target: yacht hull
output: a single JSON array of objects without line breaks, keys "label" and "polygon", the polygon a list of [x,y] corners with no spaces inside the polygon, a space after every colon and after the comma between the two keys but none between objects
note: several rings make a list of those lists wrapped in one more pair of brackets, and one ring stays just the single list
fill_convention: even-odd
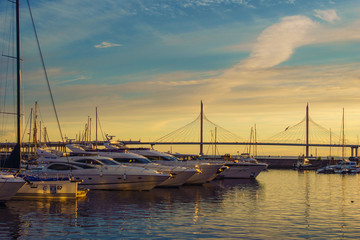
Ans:
[{"label": "yacht hull", "polygon": [[15,194],[14,198],[61,198],[69,198],[76,199],[78,196],[78,181],[54,180],[56,181],[36,181],[28,182]]},{"label": "yacht hull", "polygon": [[229,167],[229,168],[225,170],[217,176],[221,179],[223,178],[244,179],[255,179],[260,173],[261,172],[267,169],[267,164],[263,164],[259,163],[260,164],[246,163],[226,163],[225,166]]},{"label": "yacht hull", "polygon": [[21,178],[15,177],[9,174],[1,174],[0,177],[0,202],[4,202],[10,200],[26,182]]},{"label": "yacht hull", "polygon": [[187,180],[197,173],[197,171],[192,169],[187,169],[183,171],[172,171],[171,173],[172,177],[169,178],[159,185],[159,187],[178,187],[185,184]]},{"label": "yacht hull", "polygon": [[203,184],[212,180],[217,176],[219,168],[220,168],[224,165],[221,163],[211,163],[205,162],[187,161],[181,162],[183,161],[172,161],[152,160],[155,162],[163,165],[170,166],[179,166],[188,168],[195,169],[198,171],[186,181],[185,184],[196,184],[198,185]]},{"label": "yacht hull", "polygon": [[125,174],[120,176],[118,175],[89,176],[83,175],[84,176],[74,175],[75,179],[81,179],[84,181],[79,185],[87,188],[97,190],[122,190],[139,191],[143,191],[150,190],[167,180],[170,176],[166,174],[162,175],[161,174],[152,176],[137,175],[127,175]]},{"label": "yacht hull", "polygon": [[199,172],[186,181],[186,184],[203,184],[212,180],[215,179],[218,174],[219,169],[224,165],[222,164],[214,164],[210,163],[212,164],[197,164],[195,165]]}]

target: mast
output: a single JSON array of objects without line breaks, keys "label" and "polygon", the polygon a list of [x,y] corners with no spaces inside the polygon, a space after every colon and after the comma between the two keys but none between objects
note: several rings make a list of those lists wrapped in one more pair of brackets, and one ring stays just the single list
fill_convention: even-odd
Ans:
[{"label": "mast", "polygon": [[309,156],[309,110],[308,105],[307,103],[306,112],[306,158],[310,157]]},{"label": "mast", "polygon": [[201,106],[200,121],[201,119],[200,124],[200,154],[202,157],[203,153],[203,104],[201,100]]},{"label": "mast", "polygon": [[[38,140],[37,137],[37,110],[38,106],[37,105],[37,100],[35,103],[34,121],[34,126],[33,135],[34,149],[38,148],[37,147]],[[35,153],[36,155],[36,151],[34,151]]]},{"label": "mast", "polygon": [[98,137],[98,117],[97,106],[96,108],[96,134],[95,145],[95,149],[97,149]]},{"label": "mast", "polygon": [[342,123],[342,158],[344,161],[344,152],[345,144],[344,129],[344,108],[343,108]]},{"label": "mast", "polygon": [[19,5],[19,0],[14,1],[16,8],[16,64],[17,78],[16,85],[17,83],[16,91],[17,97],[16,95],[17,100],[16,123],[17,127],[16,134],[16,144],[14,148],[9,157],[2,167],[7,168],[20,169],[21,153],[21,107],[20,109],[21,103],[21,82],[20,49],[20,36]]},{"label": "mast", "polygon": [[330,150],[329,148],[330,152],[330,158],[332,154],[331,150],[333,150],[331,148],[332,140],[331,127],[330,129]]},{"label": "mast", "polygon": [[217,144],[216,146],[217,140],[217,127],[215,127],[215,145],[214,143],[215,151],[215,157],[217,153]]},{"label": "mast", "polygon": [[254,157],[257,157],[257,136],[256,127],[256,123],[254,126]]},{"label": "mast", "polygon": [[20,147],[21,143],[21,139],[20,137],[21,129],[21,107],[20,109],[21,104],[21,100],[20,96],[21,90],[21,75],[20,56],[20,23],[19,0],[16,0],[16,48],[17,54],[16,58],[17,68],[17,143]]}]

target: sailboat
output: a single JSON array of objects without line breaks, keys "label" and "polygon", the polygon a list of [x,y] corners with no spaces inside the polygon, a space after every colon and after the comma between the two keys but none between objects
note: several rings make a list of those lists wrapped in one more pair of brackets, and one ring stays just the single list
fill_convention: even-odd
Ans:
[{"label": "sailboat", "polygon": [[[9,169],[17,170],[19,174],[17,175],[22,177],[23,186],[20,186],[17,190],[15,187],[12,191],[16,193],[12,198],[75,198],[86,195],[86,190],[82,191],[78,191],[78,181],[73,180],[69,177],[63,178],[48,178],[37,175],[22,174],[20,169],[21,157],[21,85],[21,70],[20,63],[21,59],[20,54],[20,8],[19,0],[9,2],[15,4],[16,14],[16,57],[14,57],[16,60],[17,82],[16,87],[17,107],[16,116],[17,134],[16,132],[17,139],[16,144],[10,156],[1,167]],[[17,180],[18,176],[13,178]]]},{"label": "sailboat", "polygon": [[343,108],[342,125],[342,160],[335,165],[332,165],[326,166],[317,170],[317,173],[326,173],[345,174],[355,174],[360,172],[360,169],[356,161],[350,161],[349,159],[345,159],[345,135],[344,110]]}]

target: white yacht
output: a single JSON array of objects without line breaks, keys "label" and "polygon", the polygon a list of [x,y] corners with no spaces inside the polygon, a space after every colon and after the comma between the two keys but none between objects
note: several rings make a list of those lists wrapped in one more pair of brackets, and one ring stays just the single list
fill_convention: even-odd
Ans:
[{"label": "white yacht", "polygon": [[80,181],[76,181],[68,176],[61,176],[63,177],[55,176],[51,177],[47,176],[42,177],[37,174],[32,175],[32,173],[24,170],[23,178],[27,181],[25,185],[15,194],[14,199],[24,199],[28,198],[33,199],[45,199],[49,198],[54,199],[74,199],[78,198],[85,197],[89,190],[81,188],[80,189],[78,185]]},{"label": "white yacht", "polygon": [[358,173],[360,172],[360,168],[357,162],[356,161],[352,161],[345,159],[335,164],[337,165],[329,165],[324,167],[317,170],[317,173],[325,173],[330,174],[328,173],[343,174],[351,174]]},{"label": "white yacht", "polygon": [[269,164],[263,163],[259,163],[256,159],[252,158],[247,154],[243,154],[239,156],[237,157],[239,158],[234,158],[229,154],[225,154],[222,158],[222,160],[216,159],[218,160],[212,160],[216,162],[222,162],[225,166],[229,167],[228,168],[219,174],[217,178],[222,178],[245,179],[255,179],[260,173],[261,172],[267,169],[268,165]]},{"label": "white yacht", "polygon": [[39,156],[38,162],[39,164],[50,163],[54,163],[33,168],[33,170],[47,175],[56,176],[61,174],[65,175],[69,174],[73,176],[75,180],[81,180],[80,186],[81,186],[91,189],[116,190],[150,190],[157,186],[169,178],[169,174],[160,173],[154,170],[141,167],[127,166],[120,164],[110,158],[97,156],[98,155],[91,154],[60,156],[55,155],[48,150],[40,149],[36,149]]},{"label": "white yacht", "polygon": [[172,176],[157,186],[162,187],[177,187],[183,185],[191,177],[198,172],[196,169],[189,168],[178,166],[168,166],[154,163],[145,157],[141,155],[129,152],[126,149],[122,151],[112,151],[108,149],[92,149],[92,147],[81,146],[79,145],[70,144],[66,146],[73,152],[78,153],[94,153],[100,156],[108,157],[121,164],[129,166],[136,166],[154,170],[171,175]]},{"label": "white yacht", "polygon": [[147,148],[125,148],[117,146],[109,145],[104,145],[109,149],[127,149],[127,151],[138,154],[144,156],[149,159],[153,162],[168,166],[180,166],[195,169],[199,171],[191,177],[186,181],[186,184],[203,184],[212,180],[219,174],[219,170],[223,165],[223,163],[212,163],[201,161],[181,161],[175,157],[169,154],[157,151],[153,149]]},{"label": "white yacht", "polygon": [[14,176],[13,174],[2,171],[0,171],[0,202],[4,202],[10,200],[26,182],[25,181],[25,180],[20,177]]}]

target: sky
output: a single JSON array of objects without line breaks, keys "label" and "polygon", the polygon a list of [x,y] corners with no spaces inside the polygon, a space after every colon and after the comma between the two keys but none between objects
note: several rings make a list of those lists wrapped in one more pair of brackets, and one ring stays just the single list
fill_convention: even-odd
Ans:
[{"label": "sky", "polygon": [[[195,120],[200,115],[200,102],[203,101],[206,118],[243,139],[248,139],[252,127],[256,126],[258,141],[267,139],[304,120],[307,103],[312,121],[337,133],[341,133],[343,108],[346,142],[357,144],[360,131],[360,90],[360,1],[346,0],[121,0],[84,0],[80,1],[60,0],[31,0],[30,4],[63,134],[74,140],[83,130],[90,116],[95,123],[95,108],[97,108],[102,131],[120,140],[132,140],[153,141]],[[38,101],[42,119],[52,141],[60,139],[33,31],[26,1],[21,1],[22,69],[25,117],[29,115],[31,107]],[[1,48],[6,48],[6,16],[12,5],[9,1],[0,1],[1,21]],[[303,149],[274,148],[263,150],[263,154],[301,154]],[[12,133],[2,128],[1,140],[11,141]],[[199,150],[182,147],[179,151],[190,152]],[[221,150],[222,153],[239,151],[233,148]],[[2,98],[2,111],[8,111]],[[6,89],[3,76],[1,88]]]}]

